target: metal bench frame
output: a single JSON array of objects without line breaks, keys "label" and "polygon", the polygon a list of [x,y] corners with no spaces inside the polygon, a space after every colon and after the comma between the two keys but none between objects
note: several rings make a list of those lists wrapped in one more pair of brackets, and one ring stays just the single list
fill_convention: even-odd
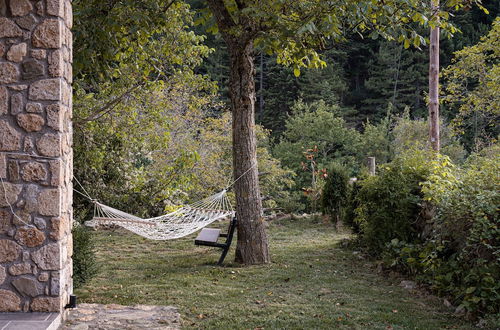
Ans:
[{"label": "metal bench frame", "polygon": [[[221,266],[229,250],[235,230],[237,226],[237,220],[235,216],[230,222],[227,234],[223,234],[219,233],[219,234],[215,239],[215,241],[210,241],[202,240],[198,239],[204,235],[204,231],[209,228],[204,228],[199,234],[195,240],[195,245],[202,246],[207,246],[221,248],[222,250],[222,254],[217,264],[217,265]],[[226,237],[226,241],[223,243],[218,243],[217,241],[219,237]]]}]

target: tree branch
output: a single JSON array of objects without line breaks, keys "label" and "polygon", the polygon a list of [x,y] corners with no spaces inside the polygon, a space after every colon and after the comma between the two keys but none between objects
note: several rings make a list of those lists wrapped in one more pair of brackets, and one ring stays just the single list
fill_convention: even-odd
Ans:
[{"label": "tree branch", "polygon": [[221,31],[227,30],[236,26],[236,23],[226,7],[223,0],[207,0],[208,5],[212,12],[218,24]]},{"label": "tree branch", "polygon": [[145,84],[144,80],[143,82],[138,83],[131,87],[119,96],[108,102],[102,107],[99,109],[95,110],[93,114],[83,119],[74,121],[75,126],[77,126],[87,122],[93,121],[98,119],[110,112],[127,96],[133,91],[139,87]]}]

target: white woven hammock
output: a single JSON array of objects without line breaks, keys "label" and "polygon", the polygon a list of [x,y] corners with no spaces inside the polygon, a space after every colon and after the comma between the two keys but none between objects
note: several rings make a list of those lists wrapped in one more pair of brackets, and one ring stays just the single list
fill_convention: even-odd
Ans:
[{"label": "white woven hammock", "polygon": [[226,190],[223,191],[197,202],[180,208],[174,212],[154,218],[144,219],[135,216],[108,206],[98,202],[94,201],[95,210],[93,219],[85,223],[86,226],[97,227],[100,225],[118,225],[132,232],[147,238],[155,240],[168,240],[183,237],[197,231],[211,223],[218,220],[230,217],[234,217],[235,213],[226,194]]}]

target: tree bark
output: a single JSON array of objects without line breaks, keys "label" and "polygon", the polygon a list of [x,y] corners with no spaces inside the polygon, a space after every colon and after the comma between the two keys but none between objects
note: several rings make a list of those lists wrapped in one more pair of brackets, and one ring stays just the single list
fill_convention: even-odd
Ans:
[{"label": "tree bark", "polygon": [[237,218],[239,219],[236,253],[236,261],[245,264],[257,264],[270,262],[267,236],[264,225],[262,205],[258,177],[255,128],[255,92],[253,46],[252,41],[242,46],[230,45],[230,96],[233,113],[233,166],[235,179],[240,178],[235,184]]},{"label": "tree bark", "polygon": [[[429,53],[430,58],[429,71],[429,122],[430,128],[429,133],[430,143],[433,150],[439,153],[440,149],[439,105],[439,39],[440,29],[438,25],[434,28],[431,27],[430,36],[430,49]],[[431,0],[431,5],[434,16],[438,14],[439,8],[439,0]]]},{"label": "tree bark", "polygon": [[[247,264],[258,264],[270,262],[267,234],[264,226],[263,211],[259,187],[257,161],[255,127],[255,76],[253,45],[254,27],[247,18],[241,16],[238,23],[234,20],[225,5],[223,0],[206,0],[215,18],[220,31],[228,47],[230,58],[230,75],[229,90],[232,108],[233,126],[233,170],[236,181],[234,187],[236,198],[236,213],[238,220],[238,236],[236,250],[236,262]],[[238,9],[242,10],[244,3],[238,2]]]}]

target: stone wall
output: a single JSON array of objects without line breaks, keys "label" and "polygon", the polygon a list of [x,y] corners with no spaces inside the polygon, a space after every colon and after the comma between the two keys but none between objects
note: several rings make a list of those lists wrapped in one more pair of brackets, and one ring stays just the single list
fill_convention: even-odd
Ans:
[{"label": "stone wall", "polygon": [[46,312],[61,311],[68,301],[72,288],[72,247],[71,234],[72,212],[72,134],[71,119],[72,97],[71,83],[72,43],[72,12],[70,0],[0,0],[0,179],[0,280],[0,311],[41,311]]}]

